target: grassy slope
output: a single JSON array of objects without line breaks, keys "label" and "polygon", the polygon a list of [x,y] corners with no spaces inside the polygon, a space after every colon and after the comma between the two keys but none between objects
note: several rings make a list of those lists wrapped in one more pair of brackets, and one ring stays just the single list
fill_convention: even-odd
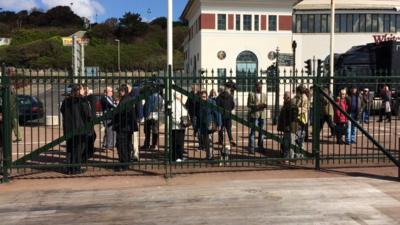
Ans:
[{"label": "grassy slope", "polygon": [[[47,28],[22,29],[14,32],[12,36],[13,40],[11,46],[4,47],[0,47],[0,61],[4,61],[9,65],[24,67],[66,68],[70,67],[72,57],[71,48],[62,46],[61,37],[71,35],[76,29]],[[144,37],[138,39],[133,43],[121,43],[121,68],[146,67],[164,67],[166,60],[166,54],[165,31],[155,28],[149,31]],[[86,66],[98,66],[102,68],[117,68],[117,58],[118,52],[116,42],[108,42],[104,40],[93,39],[85,49],[86,57],[85,56]],[[176,49],[174,53],[175,58],[174,65],[177,68],[181,68],[183,64],[183,54]],[[179,32],[184,32],[185,27],[179,27]]]}]

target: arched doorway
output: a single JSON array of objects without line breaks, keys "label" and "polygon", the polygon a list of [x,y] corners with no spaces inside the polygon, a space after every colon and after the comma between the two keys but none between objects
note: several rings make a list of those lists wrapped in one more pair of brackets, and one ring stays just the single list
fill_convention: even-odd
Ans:
[{"label": "arched doorway", "polygon": [[256,82],[257,82],[258,70],[258,59],[256,55],[252,52],[250,51],[242,51],[238,56],[236,62],[236,77],[239,78],[250,78],[248,79],[238,79],[237,82],[238,86],[238,91],[244,92],[248,92],[253,90]]}]

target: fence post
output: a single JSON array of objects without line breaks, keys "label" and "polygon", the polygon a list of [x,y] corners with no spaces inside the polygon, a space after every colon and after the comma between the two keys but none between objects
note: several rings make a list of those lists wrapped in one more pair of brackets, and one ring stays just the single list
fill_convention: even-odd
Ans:
[{"label": "fence post", "polygon": [[312,133],[313,131],[312,138],[312,147],[313,155],[315,158],[315,169],[320,170],[320,132],[321,126],[320,128],[321,100],[321,90],[319,86],[320,84],[320,78],[321,74],[318,70],[316,78],[314,79],[313,98],[313,122]]},{"label": "fence post", "polygon": [[172,93],[171,89],[172,87],[171,83],[172,79],[172,67],[170,64],[167,69],[167,76],[165,76],[165,95],[166,99],[165,104],[165,164],[166,172],[165,177],[167,178],[171,177],[171,158],[172,150],[171,146],[172,124]]},{"label": "fence post", "polygon": [[11,134],[11,126],[10,91],[10,81],[8,76],[6,72],[6,67],[4,62],[1,67],[2,74],[1,78],[2,94],[1,99],[2,97],[2,107],[1,105],[2,110],[3,124],[2,129],[3,137],[3,172],[3,182],[9,182],[9,171],[11,167],[12,159],[12,155],[11,150],[12,146],[11,143],[12,139]]},{"label": "fence post", "polygon": [[277,46],[276,53],[276,82],[275,101],[274,114],[273,121],[273,125],[277,125],[278,121],[280,107],[279,104],[280,86],[280,82],[279,75],[280,77],[279,71],[280,73],[279,66],[279,49]]}]

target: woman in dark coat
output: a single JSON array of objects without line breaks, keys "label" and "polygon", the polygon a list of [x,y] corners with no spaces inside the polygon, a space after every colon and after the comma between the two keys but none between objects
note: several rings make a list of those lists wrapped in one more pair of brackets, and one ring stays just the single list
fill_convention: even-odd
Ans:
[{"label": "woman in dark coat", "polygon": [[[113,128],[116,133],[116,145],[118,153],[119,158],[119,162],[123,163],[127,163],[131,162],[131,155],[133,148],[132,142],[132,138],[133,132],[138,131],[138,127],[135,109],[134,105],[129,103],[133,100],[129,94],[127,85],[122,85],[119,89],[120,101],[118,106],[117,111],[114,115],[113,120]],[[122,170],[126,170],[130,167],[127,165],[114,168],[118,171]]]},{"label": "woman in dark coat", "polygon": [[[81,164],[82,160],[82,156],[83,152],[87,145],[87,132],[82,129],[91,119],[91,111],[88,102],[84,97],[84,89],[82,85],[74,85],[71,92],[71,96],[67,97],[62,103],[61,107],[61,111],[63,118],[63,127],[64,135],[67,135],[75,131],[74,136],[73,136],[67,140],[67,162],[70,164]],[[77,174],[82,172],[80,166],[73,166],[68,169],[68,174]]]}]

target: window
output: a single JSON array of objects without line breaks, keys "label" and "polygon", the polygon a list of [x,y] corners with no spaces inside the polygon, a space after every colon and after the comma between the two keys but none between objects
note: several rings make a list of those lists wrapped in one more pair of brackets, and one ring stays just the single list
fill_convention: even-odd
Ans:
[{"label": "window", "polygon": [[353,17],[353,25],[352,23],[353,27],[353,32],[360,32],[360,15],[358,14],[354,14]]},{"label": "window", "polygon": [[328,15],[321,15],[321,32],[326,33],[324,32],[328,32]]},{"label": "window", "polygon": [[217,83],[218,85],[218,89],[221,86],[225,83],[226,73],[226,68],[218,68],[217,71],[218,79]]},{"label": "window", "polygon": [[377,14],[373,14],[372,17],[372,32],[378,32],[378,16]]},{"label": "window", "polygon": [[315,31],[316,33],[320,33],[321,31],[321,16],[322,15],[319,14],[315,15]]},{"label": "window", "polygon": [[384,15],[383,28],[383,32],[390,32],[390,15]]},{"label": "window", "polygon": [[270,15],[268,18],[268,27],[269,31],[276,31],[277,29],[277,16],[273,15]]},{"label": "window", "polygon": [[251,31],[252,29],[252,19],[251,15],[243,15],[243,30],[247,31]]},{"label": "window", "polygon": [[308,15],[308,23],[309,27],[308,31],[311,33],[314,33],[315,32],[314,25],[315,25],[314,22],[314,15]]},{"label": "window", "polygon": [[254,18],[254,30],[257,31],[259,30],[259,15],[255,15]]},{"label": "window", "polygon": [[372,32],[372,15],[370,14],[366,14],[366,32]]},{"label": "window", "polygon": [[226,14],[218,14],[218,30],[226,30]]},{"label": "window", "polygon": [[296,33],[300,33],[301,31],[301,20],[302,16],[300,15],[296,15],[296,24],[295,31]]},{"label": "window", "polygon": [[340,15],[336,14],[335,17],[335,32],[340,32]]},{"label": "window", "polygon": [[[238,86],[238,91],[244,92],[248,92],[253,90],[256,82],[257,82],[258,65],[258,61],[257,57],[253,52],[249,51],[242,51],[238,56],[236,62],[236,77],[239,78],[243,78],[237,80]],[[248,78],[250,79],[245,79]]]},{"label": "window", "polygon": [[397,15],[396,18],[396,28],[397,32],[400,32],[400,15]]},{"label": "window", "polygon": [[384,28],[384,16],[385,15],[381,14],[379,15],[378,16],[378,32],[383,32]]},{"label": "window", "polygon": [[241,30],[241,15],[236,15],[236,30],[239,31]]},{"label": "window", "polygon": [[396,15],[390,15],[390,32],[396,32]]},{"label": "window", "polygon": [[337,23],[341,25],[340,26],[339,32],[346,32],[347,28],[346,30],[347,26],[347,15],[345,14],[341,14],[340,17],[340,23]]},{"label": "window", "polygon": [[347,21],[346,32],[353,32],[353,16],[352,14],[348,14],[347,17]]},{"label": "window", "polygon": [[360,20],[359,24],[360,30],[360,32],[366,32],[366,15],[364,14],[360,14],[359,18]]},{"label": "window", "polygon": [[308,33],[308,15],[302,15],[301,24],[301,32],[304,33]]}]

